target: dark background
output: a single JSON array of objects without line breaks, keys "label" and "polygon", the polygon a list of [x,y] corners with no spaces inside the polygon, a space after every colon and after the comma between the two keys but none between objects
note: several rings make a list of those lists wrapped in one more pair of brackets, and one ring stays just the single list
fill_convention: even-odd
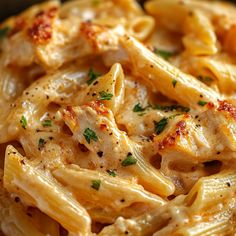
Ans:
[{"label": "dark background", "polygon": [[8,17],[19,13],[28,7],[37,3],[43,2],[43,0],[0,0],[0,22]]},{"label": "dark background", "polygon": [[[27,7],[40,2],[43,2],[43,0],[0,0],[0,21],[1,21],[10,16],[19,13]],[[142,5],[145,0],[136,0],[139,1]],[[235,3],[236,3],[236,0],[227,0]],[[63,0],[62,1],[63,3]]]}]

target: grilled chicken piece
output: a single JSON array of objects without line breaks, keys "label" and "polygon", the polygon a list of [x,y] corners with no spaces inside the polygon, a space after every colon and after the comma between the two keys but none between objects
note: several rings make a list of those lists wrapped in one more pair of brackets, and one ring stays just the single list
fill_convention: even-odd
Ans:
[{"label": "grilled chicken piece", "polygon": [[63,111],[63,116],[66,123],[74,135],[74,138],[80,143],[86,146],[87,149],[96,154],[92,160],[88,160],[94,162],[94,170],[102,166],[106,169],[115,169],[120,172],[125,176],[135,176],[140,184],[144,185],[147,190],[163,195],[170,195],[174,190],[172,183],[167,179],[157,170],[150,165],[144,158],[141,153],[137,144],[133,142],[127,137],[126,133],[119,130],[115,124],[114,118],[111,112],[99,102],[96,107],[93,101],[87,105],[79,107],[69,107]]},{"label": "grilled chicken piece", "polygon": [[27,10],[19,16],[10,19],[4,23],[4,27],[12,27],[8,36],[3,42],[1,46],[3,53],[4,62],[6,65],[23,66],[29,66],[35,63],[39,64],[47,69],[56,69],[68,62],[92,54],[98,54],[111,49],[115,50],[118,46],[118,39],[116,35],[116,26],[113,30],[99,24],[93,24],[89,22],[85,22],[80,18],[74,18],[70,17],[66,18],[60,18],[59,2],[55,1],[51,1],[40,5],[37,5]]}]

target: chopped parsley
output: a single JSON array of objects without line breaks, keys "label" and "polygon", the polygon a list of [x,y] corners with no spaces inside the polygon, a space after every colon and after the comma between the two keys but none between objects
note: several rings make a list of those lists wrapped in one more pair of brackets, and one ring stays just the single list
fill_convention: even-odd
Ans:
[{"label": "chopped parsley", "polygon": [[133,165],[137,163],[137,160],[133,157],[134,156],[130,153],[129,152],[126,158],[127,159],[124,159],[121,163],[122,166],[128,166]]},{"label": "chopped parsley", "polygon": [[26,129],[27,123],[27,121],[24,115],[22,115],[20,122],[23,128]]},{"label": "chopped parsley", "polygon": [[90,68],[88,74],[89,80],[87,82],[88,85],[92,84],[101,74],[102,73],[96,72],[92,69],[94,68]]},{"label": "chopped parsley", "polygon": [[0,29],[0,39],[2,39],[7,36],[8,32],[10,31],[10,27],[6,26],[5,27]]},{"label": "chopped parsley", "polygon": [[44,139],[40,138],[38,142],[38,148],[39,150],[43,148],[46,142]]},{"label": "chopped parsley", "polygon": [[145,110],[145,108],[142,108],[140,103],[137,103],[133,108],[133,112],[141,112]]},{"label": "chopped parsley", "polygon": [[91,183],[91,187],[96,190],[99,190],[101,184],[101,180],[92,180]]},{"label": "chopped parsley", "polygon": [[155,130],[155,133],[159,135],[160,134],[162,133],[168,123],[168,118],[164,117],[164,118],[159,121],[160,122],[154,121]]},{"label": "chopped parsley", "polygon": [[198,105],[203,106],[205,106],[208,102],[200,100],[199,102],[198,100]]},{"label": "chopped parsley", "polygon": [[180,114],[175,114],[168,117],[169,120],[176,118],[175,117],[182,115]]},{"label": "chopped parsley", "polygon": [[96,142],[98,141],[98,138],[95,132],[91,129],[89,128],[87,128],[85,129],[83,134],[87,142],[90,144],[91,139],[92,140]]},{"label": "chopped parsley", "polygon": [[115,177],[116,177],[117,173],[113,170],[108,170],[106,171],[110,176]]},{"label": "chopped parsley", "polygon": [[52,121],[50,120],[44,120],[42,124],[44,128],[45,127],[49,127],[52,126]]},{"label": "chopped parsley", "polygon": [[190,108],[181,106],[182,105],[173,105],[167,106],[169,105],[163,105],[165,106],[161,105],[158,104],[153,107],[153,108],[158,110],[167,111],[175,111],[173,110],[184,112],[189,112],[190,110]]},{"label": "chopped parsley", "polygon": [[164,59],[167,60],[172,56],[175,54],[175,53],[167,51],[160,49],[154,48],[154,53],[158,55]]},{"label": "chopped parsley", "polygon": [[138,116],[142,116],[146,114],[145,112],[141,112],[143,113],[139,113]]},{"label": "chopped parsley", "polygon": [[99,91],[100,99],[101,100],[111,100],[113,96],[113,94],[105,92],[106,91],[101,91],[100,93]]},{"label": "chopped parsley", "polygon": [[209,83],[213,81],[213,79],[211,77],[207,76],[201,76],[201,75],[197,77],[199,80],[205,83]]},{"label": "chopped parsley", "polygon": [[141,112],[137,115],[141,116],[147,113],[143,112],[148,108],[155,109],[163,111],[175,111],[184,112],[186,113],[190,111],[190,108],[182,106],[177,104],[171,105],[159,105],[161,104],[151,105],[149,104],[148,106],[143,108],[140,104],[141,103],[136,104],[133,108],[133,112]]},{"label": "chopped parsley", "polygon": [[172,82],[173,87],[175,87],[177,83],[177,80],[173,79]]}]

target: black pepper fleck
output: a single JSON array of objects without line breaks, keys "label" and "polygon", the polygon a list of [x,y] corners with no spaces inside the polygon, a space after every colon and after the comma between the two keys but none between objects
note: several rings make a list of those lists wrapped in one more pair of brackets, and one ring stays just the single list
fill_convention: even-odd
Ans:
[{"label": "black pepper fleck", "polygon": [[22,160],[19,162],[23,165],[25,165],[25,164],[24,160]]},{"label": "black pepper fleck", "polygon": [[15,197],[15,199],[14,199],[16,203],[20,202],[20,198],[19,197]]},{"label": "black pepper fleck", "polygon": [[98,151],[97,154],[100,158],[103,157],[103,152],[102,151]]}]

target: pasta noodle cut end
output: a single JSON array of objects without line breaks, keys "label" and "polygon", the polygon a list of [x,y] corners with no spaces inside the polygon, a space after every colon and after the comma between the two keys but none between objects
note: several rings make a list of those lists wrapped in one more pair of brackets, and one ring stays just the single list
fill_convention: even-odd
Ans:
[{"label": "pasta noodle cut end", "polygon": [[[90,231],[90,218],[84,208],[70,195],[65,192],[56,182],[52,177],[46,173],[30,165],[29,161],[21,156],[12,146],[8,146],[6,152],[6,156],[7,156],[4,169],[4,186],[8,191],[13,193],[17,193],[21,195],[23,200],[28,204],[32,206],[38,207],[42,212],[44,212],[59,222],[69,231],[74,232],[78,232],[86,234]],[[40,194],[36,189],[42,189]],[[65,220],[64,217],[66,217],[71,220]],[[60,195],[57,194],[60,192]]]}]

